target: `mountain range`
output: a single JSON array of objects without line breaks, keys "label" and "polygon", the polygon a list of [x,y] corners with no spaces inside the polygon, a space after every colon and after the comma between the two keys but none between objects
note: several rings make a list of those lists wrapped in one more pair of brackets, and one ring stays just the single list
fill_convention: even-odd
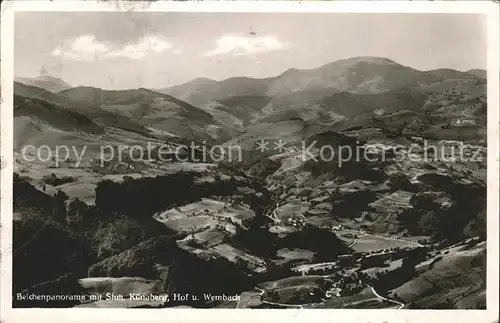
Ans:
[{"label": "mountain range", "polygon": [[277,76],[268,78],[260,79],[241,77],[235,77],[220,81],[216,81],[204,78],[199,78],[183,84],[167,88],[160,89],[156,91],[167,93],[194,104],[198,105],[236,95],[266,95],[276,98],[286,97],[293,93],[296,97],[301,93],[307,94],[308,92],[330,94],[338,92],[346,92],[362,94],[373,94],[403,88],[419,88],[446,79],[455,78],[465,78],[475,76],[483,77],[484,70],[471,70],[467,72],[462,72],[449,69],[440,69],[423,72],[397,63],[387,58],[373,57],[356,57],[337,61],[312,69],[298,69],[292,68]]},{"label": "mountain range", "polygon": [[[314,124],[318,131],[329,130],[341,131],[354,127],[367,127],[376,125],[394,132],[431,136],[441,135],[435,128],[459,118],[470,120],[480,128],[485,125],[486,105],[486,82],[484,70],[472,70],[465,72],[448,69],[421,71],[397,63],[387,58],[373,57],[356,57],[330,63],[313,69],[290,69],[277,76],[263,79],[236,77],[220,81],[199,78],[180,85],[161,89],[106,90],[85,86],[72,87],[63,80],[48,76],[33,78],[17,78],[14,87],[16,106],[15,117],[23,117],[22,124],[26,124],[28,118],[41,129],[47,124],[59,129],[52,115],[32,113],[41,105],[46,109],[57,109],[58,116],[66,112],[71,120],[87,117],[98,127],[111,127],[151,137],[177,137],[215,142],[225,142],[239,136],[260,136],[261,124],[278,124],[278,129],[287,130],[290,126],[297,135]],[[73,132],[81,130],[76,122],[68,122],[61,130]],[[405,116],[404,122],[399,122],[397,117],[383,118],[396,112]],[[477,131],[466,130],[466,136],[477,137]],[[423,128],[414,124],[427,124]],[[454,136],[444,131],[445,136]],[[21,138],[31,138],[27,134]],[[266,135],[280,136],[276,133]]]}]

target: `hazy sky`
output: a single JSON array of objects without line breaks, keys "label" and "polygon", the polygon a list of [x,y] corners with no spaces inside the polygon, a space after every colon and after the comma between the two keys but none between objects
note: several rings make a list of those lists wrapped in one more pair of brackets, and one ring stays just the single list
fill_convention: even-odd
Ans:
[{"label": "hazy sky", "polygon": [[45,73],[58,77],[73,85],[87,85],[110,89],[118,89],[144,87],[155,88],[171,86],[199,77],[206,77],[219,80],[234,76],[264,77],[277,75],[289,68],[313,68],[340,59],[356,56],[378,56],[390,58],[401,64],[422,70],[445,68],[464,70],[475,68],[486,68],[486,34],[485,17],[466,14],[351,14],[215,13],[148,13],[144,12],[58,13],[39,13],[17,12],[15,19],[15,75],[20,76],[35,76]]}]

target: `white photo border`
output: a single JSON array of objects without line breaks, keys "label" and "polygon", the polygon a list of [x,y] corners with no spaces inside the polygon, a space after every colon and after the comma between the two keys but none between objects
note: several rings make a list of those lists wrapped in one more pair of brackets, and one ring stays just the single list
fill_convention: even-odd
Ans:
[{"label": "white photo border", "polygon": [[[305,1],[205,1],[199,2],[143,1],[57,1],[36,0],[32,1],[4,1],[1,5],[1,154],[3,166],[1,170],[1,234],[0,238],[1,254],[1,298],[0,316],[3,322],[89,322],[94,321],[145,322],[287,322],[312,321],[331,322],[449,322],[498,322],[499,262],[499,156],[500,141],[499,128],[499,29],[499,4],[492,1]],[[267,309],[96,309],[71,308],[67,309],[12,309],[12,190],[13,168],[13,100],[14,19],[16,11],[127,11],[131,10],[149,12],[241,12],[382,13],[473,13],[486,15],[488,28],[487,91],[488,114],[487,215],[487,310],[434,310],[302,309],[273,310]]]}]

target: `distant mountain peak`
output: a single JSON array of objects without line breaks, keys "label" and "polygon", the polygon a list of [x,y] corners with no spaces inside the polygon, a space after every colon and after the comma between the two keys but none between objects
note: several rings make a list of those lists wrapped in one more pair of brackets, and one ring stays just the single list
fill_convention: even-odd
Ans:
[{"label": "distant mountain peak", "polygon": [[59,78],[51,76],[47,74],[43,74],[36,77],[15,77],[15,81],[22,83],[26,85],[34,86],[42,88],[46,90],[54,93],[71,88],[72,86],[63,80]]},{"label": "distant mountain peak", "polygon": [[217,81],[204,77],[198,77],[193,80],[193,82],[206,82],[208,83],[217,82]]},{"label": "distant mountain peak", "polygon": [[286,71],[279,75],[279,76],[292,75],[295,73],[298,73],[302,70],[295,68],[290,68],[286,70]]},{"label": "distant mountain peak", "polygon": [[278,76],[285,76],[294,75],[299,73],[303,71],[308,71],[322,69],[320,68],[331,66],[346,65],[355,65],[359,63],[369,63],[381,65],[399,65],[399,64],[390,59],[382,57],[366,56],[360,56],[356,57],[353,57],[345,59],[338,60],[319,67],[314,69],[307,69],[303,70],[295,68],[290,68]]},{"label": "distant mountain peak", "polygon": [[203,77],[199,77],[182,84],[200,85],[209,85],[215,83],[217,83],[217,81],[207,78]]},{"label": "distant mountain peak", "polygon": [[60,78],[48,75],[41,75],[34,78],[37,80],[50,82],[54,82],[65,85],[69,87],[72,87],[72,85],[71,85]]},{"label": "distant mountain peak", "polygon": [[390,59],[382,57],[370,56],[357,56],[359,57],[354,57],[341,60],[337,61],[339,62],[360,63],[371,63],[375,64],[388,65],[397,64],[397,63]]}]

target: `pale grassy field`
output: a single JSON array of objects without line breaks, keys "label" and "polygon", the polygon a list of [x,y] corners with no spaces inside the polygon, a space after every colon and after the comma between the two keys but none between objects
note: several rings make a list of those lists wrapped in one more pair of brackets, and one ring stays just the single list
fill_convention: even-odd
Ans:
[{"label": "pale grassy field", "polygon": [[280,258],[273,261],[277,264],[281,264],[286,263],[290,261],[302,260],[305,261],[309,261],[313,260],[314,252],[308,250],[300,249],[292,249],[284,248],[277,251],[276,256]]},{"label": "pale grassy field", "polygon": [[265,290],[270,290],[284,288],[292,287],[309,286],[317,286],[318,282],[323,279],[321,275],[308,275],[306,276],[299,276],[289,277],[279,280],[269,282],[265,282],[258,285],[261,288]]},{"label": "pale grassy field", "polygon": [[387,271],[389,272],[394,270],[402,266],[402,259],[400,259],[390,262],[388,267],[374,267],[363,270],[361,271],[363,272],[370,275],[374,275],[378,273],[382,273],[383,271]]},{"label": "pale grassy field", "polygon": [[85,291],[91,294],[114,293],[128,296],[129,293],[137,293],[141,294],[158,293],[161,289],[162,280],[153,280],[140,277],[91,277],[89,278],[83,278],[78,281]]},{"label": "pale grassy field", "polygon": [[401,248],[410,247],[414,247],[414,245],[409,242],[398,240],[391,240],[393,239],[375,237],[370,235],[363,235],[365,236],[358,235],[358,239],[356,244],[351,248],[358,252],[366,252],[379,251],[384,249],[388,249],[397,247]]},{"label": "pale grassy field", "polygon": [[373,309],[378,308],[395,309],[399,307],[392,303],[388,303],[377,297],[372,292],[371,288],[367,287],[359,292],[359,293],[351,296],[347,296],[334,298],[329,299],[324,302],[307,307],[310,308],[354,308]]},{"label": "pale grassy field", "polygon": [[213,218],[212,216],[201,215],[199,216],[187,217],[183,218],[167,219],[160,219],[153,217],[158,221],[164,224],[169,228],[178,232],[192,233],[200,230],[207,226],[214,227],[218,224],[223,224],[223,222]]},{"label": "pale grassy field", "polygon": [[276,211],[276,215],[278,219],[284,219],[288,217],[292,217],[295,215],[301,215],[305,213],[309,209],[310,203],[301,201],[297,201],[295,202],[287,203],[279,207]]},{"label": "pale grassy field", "polygon": [[[484,288],[485,276],[485,243],[483,242],[467,250],[463,250],[465,246],[458,246],[447,249],[448,253],[442,254],[430,261],[427,265],[426,271],[414,279],[393,290],[393,293],[397,293],[400,297],[406,301],[417,301],[423,304],[437,302],[440,300],[450,299],[457,303],[461,302],[462,306],[471,307],[475,307],[477,302],[484,302],[485,298]],[[426,296],[429,290],[433,290],[432,296]]]},{"label": "pale grassy field", "polygon": [[208,249],[213,251],[217,254],[227,259],[232,262],[236,262],[238,259],[242,259],[246,263],[248,267],[256,272],[260,272],[265,270],[265,263],[263,259],[253,255],[249,254],[226,243],[222,243],[212,247]]},{"label": "pale grassy field", "polygon": [[243,226],[243,221],[251,219],[256,216],[254,211],[244,206],[233,206],[221,201],[204,198],[202,200],[175,208],[173,208],[159,214],[154,215],[153,218],[158,221],[179,232],[187,232],[190,230],[198,230],[208,225],[212,227],[216,226],[217,224],[224,225],[230,222]]}]

